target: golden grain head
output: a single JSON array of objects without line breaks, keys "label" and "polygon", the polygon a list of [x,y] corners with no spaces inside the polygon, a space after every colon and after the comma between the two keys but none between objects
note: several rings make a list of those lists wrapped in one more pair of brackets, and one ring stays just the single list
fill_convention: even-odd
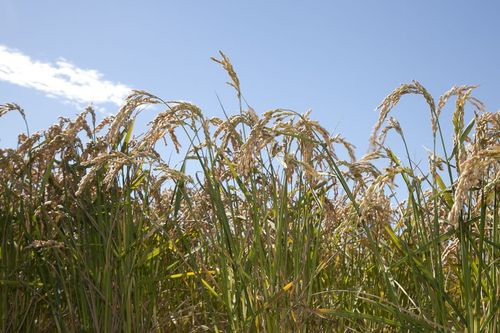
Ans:
[{"label": "golden grain head", "polygon": [[241,97],[241,93],[240,82],[238,77],[234,69],[234,68],[229,59],[222,51],[218,51],[222,59],[218,59],[214,57],[210,58],[215,62],[218,63],[223,66],[223,67],[231,78],[231,82],[227,82],[230,86],[234,87],[237,93],[237,97],[239,98]]},{"label": "golden grain head", "polygon": [[372,150],[376,148],[378,133],[391,110],[397,105],[401,97],[408,94],[413,94],[422,95],[428,104],[430,111],[433,133],[436,133],[437,129],[437,122],[435,104],[433,97],[429,93],[419,82],[414,81],[410,84],[403,84],[386,97],[377,109],[379,112],[379,117],[372,131],[370,139],[370,146]]},{"label": "golden grain head", "polygon": [[24,109],[21,108],[18,104],[14,103],[8,103],[0,105],[0,117],[4,116],[6,114],[11,111],[16,111],[24,118],[25,118],[25,114]]},{"label": "golden grain head", "polygon": [[482,178],[484,173],[487,172],[490,166],[498,167],[498,163],[500,160],[500,147],[495,148],[490,150],[489,149],[481,151],[465,160],[460,166],[461,172],[458,179],[455,192],[453,205],[448,216],[448,219],[451,224],[456,226],[458,222],[462,208],[469,195],[469,191],[472,187],[477,185],[479,180]]}]

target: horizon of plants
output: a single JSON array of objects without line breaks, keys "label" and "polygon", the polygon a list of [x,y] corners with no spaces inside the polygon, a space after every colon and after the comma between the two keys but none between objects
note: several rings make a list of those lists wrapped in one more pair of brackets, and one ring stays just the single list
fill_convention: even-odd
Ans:
[{"label": "horizon of plants", "polygon": [[[212,59],[226,70],[240,109],[224,118],[207,118],[199,107],[187,102],[167,101],[142,90],[133,91],[116,114],[98,122],[91,106],[72,120],[64,119],[45,130],[30,134],[24,110],[15,103],[0,104],[0,117],[9,112],[19,112],[27,127],[15,148],[0,149],[0,330],[4,332],[461,332],[499,332],[500,323],[500,232],[498,208],[500,190],[500,112],[486,112],[483,103],[472,95],[476,86],[453,87],[436,101],[418,81],[402,85],[389,94],[378,107],[379,115],[370,139],[370,152],[358,159],[348,139],[330,133],[307,114],[278,108],[258,115],[244,100],[238,77],[228,57],[220,51],[220,57]],[[402,126],[390,114],[403,96],[410,94],[422,96],[429,107],[433,144],[426,169],[411,160]],[[148,105],[160,110],[144,133],[134,134],[134,121]],[[440,120],[444,106],[453,98],[452,138],[443,137]],[[401,138],[406,154],[398,157],[385,141],[389,134]],[[182,162],[172,165],[157,151],[164,145]],[[339,148],[346,152],[347,159],[339,159]]]}]

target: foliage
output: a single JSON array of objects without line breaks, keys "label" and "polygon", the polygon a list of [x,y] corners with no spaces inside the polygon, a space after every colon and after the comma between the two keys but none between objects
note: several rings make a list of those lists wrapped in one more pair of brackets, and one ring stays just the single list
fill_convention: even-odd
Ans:
[{"label": "foliage", "polygon": [[[472,96],[473,86],[454,87],[440,98],[436,107],[433,97],[417,81],[400,86],[381,103],[379,118],[371,138],[372,151],[357,160],[353,146],[340,136],[334,136],[306,114],[276,108],[259,116],[244,103],[239,80],[228,58],[221,52],[221,59],[215,59],[227,72],[240,104],[240,112],[225,119],[207,119],[198,107],[186,102],[165,101],[142,90],[130,94],[117,114],[97,124],[93,108],[89,107],[74,120],[63,119],[43,132],[20,134],[18,148],[0,150],[0,327],[3,332],[169,332],[173,331],[200,332],[321,332],[430,332],[495,332],[499,326],[500,287],[499,166],[500,114],[484,112],[482,103]],[[407,155],[405,163],[384,142],[391,129],[406,143],[401,125],[388,115],[404,94],[421,94],[429,105],[435,147],[429,155],[429,172],[424,172]],[[450,97],[456,97],[451,147],[446,143],[440,128],[440,114]],[[141,136],[133,135],[134,120],[149,105],[163,108]],[[182,162],[173,167],[157,151],[161,139],[174,148]],[[25,114],[17,104],[1,105],[0,116],[13,110]],[[465,107],[472,107],[475,115],[466,126]],[[346,150],[349,160],[339,159],[336,150],[340,147]],[[179,141],[188,141],[187,147],[181,147]]]}]

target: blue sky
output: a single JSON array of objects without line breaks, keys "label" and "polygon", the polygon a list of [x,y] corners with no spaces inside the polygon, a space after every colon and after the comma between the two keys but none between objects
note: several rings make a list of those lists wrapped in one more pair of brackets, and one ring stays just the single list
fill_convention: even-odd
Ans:
[{"label": "blue sky", "polygon": [[[339,132],[358,147],[358,158],[366,151],[368,139],[377,117],[375,109],[385,96],[401,84],[419,80],[436,98],[454,85],[481,84],[475,95],[485,102],[489,111],[498,111],[500,107],[500,1],[253,1],[38,1],[0,0],[0,103],[15,102],[25,108],[32,131],[42,129],[57,121],[57,116],[73,116],[91,101],[104,113],[116,113],[120,100],[129,88],[143,89],[169,100],[180,99],[195,102],[210,116],[223,116],[216,95],[220,97],[229,113],[237,113],[237,106],[233,92],[225,83],[227,74],[209,59],[221,49],[229,56],[239,75],[246,100],[259,114],[278,106],[302,112],[312,108],[312,117],[335,134]],[[410,143],[411,153],[418,157],[424,146],[431,146],[429,112],[421,98],[409,97],[403,99],[393,115],[399,119]],[[18,132],[23,130],[23,124],[16,115],[10,114],[0,119],[0,147],[15,145]],[[143,124],[155,115],[144,115]],[[444,118],[449,119],[450,107]]]}]

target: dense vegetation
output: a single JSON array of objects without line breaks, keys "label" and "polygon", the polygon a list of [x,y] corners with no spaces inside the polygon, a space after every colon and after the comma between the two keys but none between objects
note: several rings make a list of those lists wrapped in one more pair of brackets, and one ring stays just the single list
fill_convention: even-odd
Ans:
[{"label": "dense vegetation", "polygon": [[[258,116],[244,101],[237,76],[226,55],[216,60],[228,73],[240,104],[240,113],[221,119],[207,119],[198,107],[186,102],[169,102],[141,90],[130,94],[117,114],[98,123],[91,106],[73,120],[63,119],[43,132],[20,134],[17,148],[0,150],[0,325],[2,332],[301,332],[451,332],[496,332],[500,326],[500,246],[499,205],[500,113],[486,113],[482,103],[471,95],[475,86],[453,87],[437,101],[417,82],[402,85],[381,102],[379,119],[371,136],[371,152],[357,160],[352,145],[338,134],[334,136],[306,115],[278,108]],[[408,155],[398,157],[384,142],[390,130],[407,146],[401,125],[388,114],[404,94],[421,94],[429,106],[434,146],[427,169],[415,164]],[[451,142],[441,135],[440,112],[451,97],[456,101]],[[163,108],[142,135],[133,135],[134,119],[145,109]],[[162,140],[177,153],[179,163],[167,163],[164,157]],[[0,106],[0,115],[16,110],[25,119],[24,110],[11,103]],[[465,110],[473,110],[473,117],[465,120]]]}]

